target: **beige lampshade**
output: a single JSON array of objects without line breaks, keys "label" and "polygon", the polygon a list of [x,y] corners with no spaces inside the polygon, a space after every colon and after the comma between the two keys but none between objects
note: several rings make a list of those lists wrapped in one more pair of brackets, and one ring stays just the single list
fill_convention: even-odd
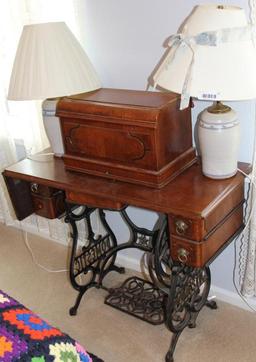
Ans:
[{"label": "beige lampshade", "polygon": [[29,25],[24,26],[22,34],[19,43],[12,71],[8,95],[8,99],[13,100],[32,100],[50,98],[74,94],[91,91],[100,88],[100,81],[87,55],[79,43],[64,22],[54,22]]},{"label": "beige lampshade", "polygon": [[[185,40],[180,42],[179,46],[172,44],[157,69],[153,75],[154,83],[165,89],[179,93],[184,92],[184,85],[188,80],[187,89],[189,96],[193,96],[201,99],[207,99],[203,95],[213,95],[212,100],[238,100],[251,99],[256,97],[256,50],[252,39],[254,35],[250,29],[246,28],[248,24],[244,10],[238,7],[213,4],[197,5],[182,25],[181,38]],[[214,31],[221,29],[226,29],[227,36],[217,42],[215,46],[204,44],[199,44],[191,38],[200,33]],[[188,71],[190,75],[188,78]]]}]

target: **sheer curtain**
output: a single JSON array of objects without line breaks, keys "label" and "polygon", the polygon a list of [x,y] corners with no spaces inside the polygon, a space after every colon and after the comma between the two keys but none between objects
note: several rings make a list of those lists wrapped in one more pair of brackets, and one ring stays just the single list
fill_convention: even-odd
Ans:
[{"label": "sheer curtain", "polygon": [[[254,146],[253,159],[252,164],[251,183],[250,187],[248,191],[249,196],[248,199],[248,204],[246,210],[245,210],[248,218],[245,230],[242,236],[239,257],[239,268],[241,288],[242,294],[246,297],[256,297],[256,135],[254,135]],[[255,27],[256,23],[256,0],[249,0],[250,12],[250,16],[251,22]],[[256,100],[254,100],[255,104],[255,112],[256,110]]]},{"label": "sheer curtain", "polygon": [[[7,166],[18,160],[23,154],[19,151],[25,149],[27,153],[32,153],[40,151],[49,145],[43,127],[41,117],[41,102],[27,101],[13,102],[6,99],[8,88],[10,74],[18,42],[24,24],[53,21],[65,21],[76,36],[81,38],[77,24],[78,23],[76,18],[79,12],[79,6],[83,2],[80,0],[10,0],[1,2],[0,23],[0,135],[0,171]],[[67,240],[66,226],[59,220],[55,221],[49,220],[33,215],[20,223],[15,218],[8,196],[2,177],[0,180],[0,221],[9,225],[13,225],[24,228],[29,231],[36,232],[52,238],[64,241]]]}]

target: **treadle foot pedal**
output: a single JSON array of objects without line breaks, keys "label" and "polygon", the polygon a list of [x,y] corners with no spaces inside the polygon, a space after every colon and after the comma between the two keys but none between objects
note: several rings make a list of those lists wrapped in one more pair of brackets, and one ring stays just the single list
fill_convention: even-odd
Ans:
[{"label": "treadle foot pedal", "polygon": [[131,277],[124,281],[124,283],[119,287],[114,289],[110,289],[109,294],[105,299],[105,304],[106,304],[140,319],[154,325],[162,324],[164,321],[164,311],[163,304],[165,293],[153,285],[152,283],[138,277]]}]

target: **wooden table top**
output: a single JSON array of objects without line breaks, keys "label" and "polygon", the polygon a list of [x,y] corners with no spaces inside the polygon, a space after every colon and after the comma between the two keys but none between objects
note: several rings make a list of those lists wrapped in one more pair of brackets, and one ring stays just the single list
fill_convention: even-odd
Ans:
[{"label": "wooden table top", "polygon": [[[110,200],[159,212],[179,214],[190,217],[202,217],[207,214],[222,201],[224,196],[226,196],[243,182],[244,177],[239,171],[234,177],[223,180],[216,180],[210,179],[204,176],[201,171],[201,167],[198,162],[178,176],[167,185],[160,189],[156,189],[134,184],[89,175],[66,170],[62,159],[55,157],[52,161],[46,162],[40,162],[27,159],[21,161],[5,169],[4,175],[32,182],[36,182],[44,185],[69,191],[83,192],[96,197],[106,197]],[[239,163],[239,168],[242,168],[245,172],[249,172],[249,165],[244,163]]]}]

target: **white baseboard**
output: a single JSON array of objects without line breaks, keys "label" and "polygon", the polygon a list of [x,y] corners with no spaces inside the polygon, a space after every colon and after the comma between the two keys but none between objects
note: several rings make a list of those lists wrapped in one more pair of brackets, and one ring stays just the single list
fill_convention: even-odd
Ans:
[{"label": "white baseboard", "polygon": [[118,253],[116,261],[118,265],[122,266],[129,269],[133,270],[137,272],[141,272],[141,267],[140,260],[138,259],[133,258],[125,255],[119,254]]},{"label": "white baseboard", "polygon": [[37,226],[36,226],[32,224],[26,223],[21,226],[21,223],[17,220],[15,220],[11,223],[2,222],[0,218],[0,221],[8,227],[12,227],[18,229],[18,230],[26,232],[46,239],[57,243],[62,245],[67,246],[68,243],[64,240],[60,240],[55,238],[52,238],[49,234],[49,232],[42,230],[39,231]]},{"label": "white baseboard", "polygon": [[[229,290],[212,285],[211,288],[210,292],[210,296],[216,296],[216,299],[230,304],[240,308],[252,312],[254,308],[256,312],[256,298],[250,298],[246,299],[247,303],[251,306],[251,308],[247,305],[237,292],[229,291]],[[118,255],[117,258],[117,263],[122,266],[135,271],[140,272],[141,270],[140,260],[126,256],[127,255]]]},{"label": "white baseboard", "polygon": [[230,304],[251,312],[256,312],[256,299],[255,297],[247,298],[241,297],[237,292],[233,292],[226,289],[222,288],[213,285],[211,286],[210,295],[212,296],[216,296],[216,299]]}]

